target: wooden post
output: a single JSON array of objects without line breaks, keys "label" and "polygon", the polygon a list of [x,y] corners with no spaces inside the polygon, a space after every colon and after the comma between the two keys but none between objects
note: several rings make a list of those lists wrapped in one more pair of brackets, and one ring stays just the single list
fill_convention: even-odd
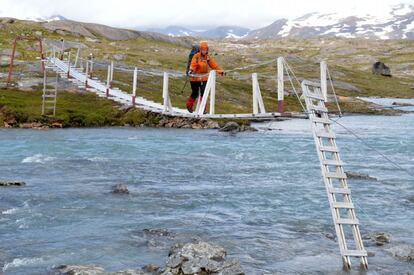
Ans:
[{"label": "wooden post", "polygon": [[132,105],[135,106],[136,95],[137,83],[137,79],[138,71],[136,67],[134,68],[133,83],[132,100]]},{"label": "wooden post", "polygon": [[215,101],[216,83],[216,73],[213,69],[211,76],[213,78],[211,83],[211,87],[210,104],[210,113],[211,115],[215,114]]},{"label": "wooden post", "polygon": [[279,57],[277,60],[277,68],[278,78],[277,76],[278,82],[277,90],[278,92],[278,111],[279,113],[283,113],[284,111],[284,63],[284,59],[283,57]]},{"label": "wooden post", "polygon": [[163,81],[163,100],[164,112],[170,112],[172,111],[172,107],[169,95],[169,76],[167,72],[164,72]]},{"label": "wooden post", "polygon": [[321,90],[322,94],[324,97],[325,102],[328,102],[327,93],[327,66],[326,61],[322,61],[320,64],[320,74]]},{"label": "wooden post", "polygon": [[106,94],[106,97],[109,97],[110,81],[111,67],[111,65],[108,65],[107,76]]}]

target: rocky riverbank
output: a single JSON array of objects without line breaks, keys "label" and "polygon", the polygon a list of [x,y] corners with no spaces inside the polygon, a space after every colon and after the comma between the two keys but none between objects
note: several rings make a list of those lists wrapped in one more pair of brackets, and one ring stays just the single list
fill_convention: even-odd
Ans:
[{"label": "rocky riverbank", "polygon": [[233,275],[245,275],[238,259],[228,259],[226,250],[221,246],[201,241],[193,243],[177,244],[172,246],[169,252],[165,267],[159,267],[155,265],[147,265],[139,269],[131,269],[115,272],[107,272],[104,268],[93,265],[62,265],[52,269],[49,274],[54,275],[198,275],[220,274]]}]

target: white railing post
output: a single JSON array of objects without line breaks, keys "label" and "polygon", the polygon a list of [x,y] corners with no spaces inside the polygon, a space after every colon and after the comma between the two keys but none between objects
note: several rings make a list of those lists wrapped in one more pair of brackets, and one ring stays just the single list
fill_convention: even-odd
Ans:
[{"label": "white railing post", "polygon": [[106,97],[109,97],[110,83],[111,66],[112,65],[108,65],[107,74],[107,78],[106,93]]},{"label": "white railing post", "polygon": [[114,67],[114,63],[115,62],[111,61],[111,65],[109,66],[111,66],[110,75],[110,88],[114,87],[113,86],[113,79]]},{"label": "white railing post", "polygon": [[61,51],[60,55],[61,53],[60,57],[60,61],[61,59],[63,62],[64,49],[65,45],[64,47],[65,44],[63,43],[65,43],[63,39],[61,39]]},{"label": "white railing post", "polygon": [[71,63],[71,52],[69,52],[68,59],[68,63],[67,67],[68,66],[67,76],[68,80],[70,77]]},{"label": "white railing post", "polygon": [[321,90],[322,94],[324,97],[325,102],[328,102],[327,93],[327,65],[326,61],[322,61],[320,64],[320,74]]},{"label": "white railing post", "polygon": [[263,101],[258,80],[258,76],[257,73],[253,73],[252,76],[252,80],[253,100],[253,114],[264,113],[266,113],[265,107]]},{"label": "white railing post", "polygon": [[199,115],[203,115],[206,107],[208,98],[211,90],[211,87],[216,84],[212,82],[215,82],[216,74],[215,70],[211,70],[213,71],[210,71],[207,83],[205,88],[203,97],[201,102],[198,107],[197,114]]},{"label": "white railing post", "polygon": [[164,72],[163,81],[163,100],[164,112],[170,112],[172,111],[172,107],[169,95],[169,76],[167,72]]},{"label": "white railing post", "polygon": [[213,79],[211,85],[210,105],[210,113],[211,115],[215,114],[215,102],[216,84],[216,73],[217,72],[213,71],[214,73],[211,74],[211,76]]},{"label": "white railing post", "polygon": [[89,64],[88,60],[86,60],[86,64],[85,77],[86,77],[85,82],[85,89],[88,88],[88,84],[89,72]]},{"label": "white railing post", "polygon": [[137,79],[138,71],[136,66],[134,69],[133,79],[133,83],[132,100],[132,105],[135,106],[136,95],[137,83]]},{"label": "white railing post", "polygon": [[75,60],[74,67],[77,68],[79,58],[80,54],[80,47],[78,47]]},{"label": "white railing post", "polygon": [[257,92],[257,88],[256,84],[257,80],[257,75],[258,74],[254,73],[252,75],[252,82],[253,104],[253,114],[258,114],[258,109]]},{"label": "white railing post", "polygon": [[278,78],[277,76],[278,84],[277,88],[278,94],[278,111],[279,113],[283,113],[284,111],[284,63],[284,59],[283,57],[279,57],[277,60],[277,68]]},{"label": "white railing post", "polygon": [[93,56],[94,55],[90,54],[90,77],[92,80],[94,68],[94,63]]}]

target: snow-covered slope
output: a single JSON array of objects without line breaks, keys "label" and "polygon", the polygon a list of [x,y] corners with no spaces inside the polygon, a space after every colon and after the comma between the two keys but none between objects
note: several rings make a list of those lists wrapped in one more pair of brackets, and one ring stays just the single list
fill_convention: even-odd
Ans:
[{"label": "snow-covered slope", "polygon": [[310,13],[294,20],[281,19],[266,27],[250,32],[248,38],[254,38],[265,39],[270,38],[293,37],[307,38],[319,36],[331,36],[353,38],[403,39],[414,39],[414,6],[407,4],[398,4],[400,5],[390,6],[389,10],[385,13],[380,15],[334,13],[328,14]]}]

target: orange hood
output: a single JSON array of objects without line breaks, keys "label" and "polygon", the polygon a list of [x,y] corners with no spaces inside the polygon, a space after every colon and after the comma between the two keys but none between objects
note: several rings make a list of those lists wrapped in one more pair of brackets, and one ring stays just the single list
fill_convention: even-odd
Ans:
[{"label": "orange hood", "polygon": [[201,53],[202,48],[203,49],[207,49],[208,52],[209,47],[208,43],[205,41],[201,41],[199,47]]}]

